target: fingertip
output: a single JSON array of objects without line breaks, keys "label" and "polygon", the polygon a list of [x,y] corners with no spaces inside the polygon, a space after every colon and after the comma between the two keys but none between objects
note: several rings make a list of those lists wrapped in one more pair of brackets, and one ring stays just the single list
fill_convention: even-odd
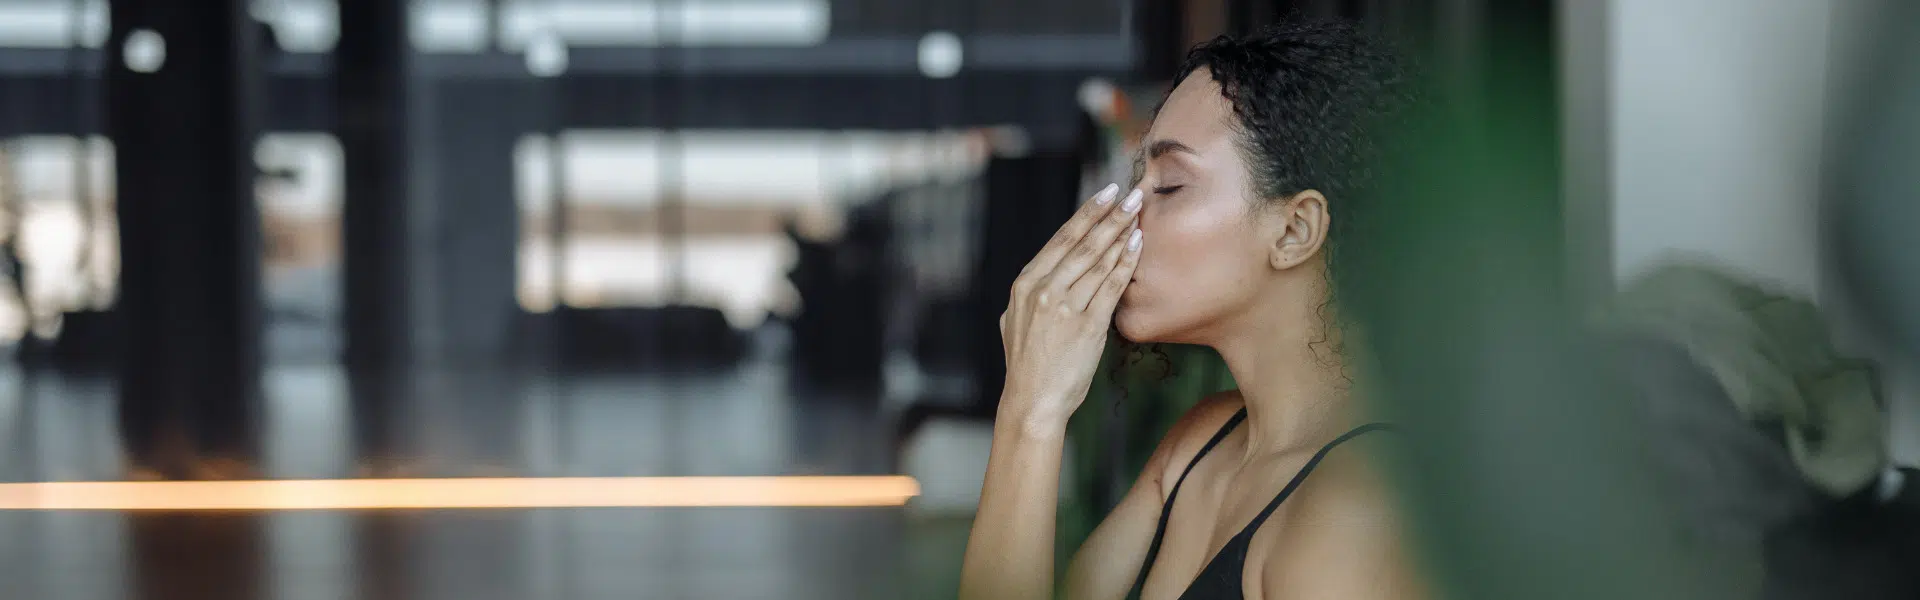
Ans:
[{"label": "fingertip", "polygon": [[1127,242],[1127,248],[1130,254],[1137,254],[1143,245],[1143,235],[1140,229],[1136,228],[1132,230]]},{"label": "fingertip", "polygon": [[1111,183],[1094,196],[1094,203],[1099,206],[1104,206],[1110,204],[1118,194],[1119,188],[1116,183]]}]

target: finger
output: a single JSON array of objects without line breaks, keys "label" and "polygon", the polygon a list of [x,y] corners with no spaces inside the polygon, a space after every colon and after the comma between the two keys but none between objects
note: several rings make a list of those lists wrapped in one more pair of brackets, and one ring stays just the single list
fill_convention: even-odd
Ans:
[{"label": "finger", "polygon": [[1107,275],[1089,304],[1086,312],[1099,321],[1110,320],[1114,310],[1123,293],[1129,284],[1137,267],[1143,245],[1143,236],[1140,230],[1134,229],[1125,245],[1126,249],[1117,265]]},{"label": "finger", "polygon": [[1126,241],[1131,235],[1119,238],[1112,242],[1097,264],[1086,272],[1068,288],[1065,300],[1076,312],[1085,310],[1095,294],[1106,280],[1107,276],[1119,263],[1126,250]]},{"label": "finger", "polygon": [[1118,204],[1118,209],[1111,212],[1097,223],[1092,230],[1061,259],[1041,287],[1063,297],[1066,290],[1096,264],[1105,251],[1130,229],[1144,199],[1141,191],[1136,189]]},{"label": "finger", "polygon": [[1110,184],[1082,205],[1067,222],[1063,224],[1028,264],[1022,273],[1045,274],[1051,272],[1064,255],[1106,216],[1114,211],[1120,188],[1115,184]]}]

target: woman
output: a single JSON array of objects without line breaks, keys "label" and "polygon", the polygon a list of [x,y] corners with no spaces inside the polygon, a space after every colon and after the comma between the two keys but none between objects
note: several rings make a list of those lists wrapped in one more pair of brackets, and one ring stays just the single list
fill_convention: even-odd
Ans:
[{"label": "woman", "polygon": [[1363,421],[1351,398],[1332,293],[1346,243],[1363,243],[1348,229],[1374,149],[1369,125],[1401,104],[1401,79],[1389,55],[1344,23],[1300,23],[1238,39],[1220,38],[1193,50],[1141,145],[1134,189],[1124,194],[1110,185],[1070,219],[1018,276],[1001,326],[1008,369],[980,506],[967,549],[961,584],[963,598],[1043,598],[1054,591],[1054,517],[1066,420],[1085,397],[1111,323],[1129,341],[1207,344],[1223,357],[1241,389],[1206,398],[1171,428],[1135,484],[1076,554],[1064,585],[1069,598],[1396,598],[1418,596],[1421,588],[1405,556],[1387,492],[1362,450],[1390,435]]}]

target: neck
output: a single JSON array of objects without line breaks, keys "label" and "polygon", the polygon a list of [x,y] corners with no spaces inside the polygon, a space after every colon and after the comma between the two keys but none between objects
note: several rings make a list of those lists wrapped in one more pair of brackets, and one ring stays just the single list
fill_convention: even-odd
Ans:
[{"label": "neck", "polygon": [[1212,346],[1221,354],[1240,389],[1246,407],[1250,454],[1284,451],[1305,446],[1319,446],[1354,425],[1358,417],[1349,400],[1349,386],[1338,350],[1341,332],[1326,323],[1334,315],[1320,313],[1320,301],[1301,298],[1278,303],[1285,308],[1268,310],[1243,324]]}]

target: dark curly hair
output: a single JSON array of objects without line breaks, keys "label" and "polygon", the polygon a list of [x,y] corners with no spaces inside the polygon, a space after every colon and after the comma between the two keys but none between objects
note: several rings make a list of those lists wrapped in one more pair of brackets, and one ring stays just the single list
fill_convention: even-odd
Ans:
[{"label": "dark curly hair", "polygon": [[1236,114],[1233,126],[1250,173],[1250,195],[1262,204],[1283,201],[1307,190],[1319,190],[1328,200],[1333,216],[1324,249],[1328,275],[1329,304],[1349,270],[1346,266],[1353,230],[1371,203],[1367,198],[1382,151],[1384,132],[1411,103],[1411,88],[1401,57],[1386,43],[1359,30],[1353,23],[1334,20],[1292,20],[1240,37],[1222,36],[1194,47],[1178,71],[1169,91],[1201,68],[1207,69]]},{"label": "dark curly hair", "polygon": [[[1191,49],[1166,93],[1203,67],[1218,84],[1235,113],[1233,127],[1249,170],[1253,209],[1281,202],[1311,188],[1327,197],[1333,217],[1324,248],[1328,277],[1328,298],[1319,309],[1323,319],[1347,277],[1352,232],[1370,207],[1367,197],[1383,152],[1384,128],[1394,127],[1412,105],[1414,95],[1407,66],[1393,47],[1344,21],[1294,19],[1242,36],[1221,36]],[[1327,319],[1326,333],[1335,325]]]}]

